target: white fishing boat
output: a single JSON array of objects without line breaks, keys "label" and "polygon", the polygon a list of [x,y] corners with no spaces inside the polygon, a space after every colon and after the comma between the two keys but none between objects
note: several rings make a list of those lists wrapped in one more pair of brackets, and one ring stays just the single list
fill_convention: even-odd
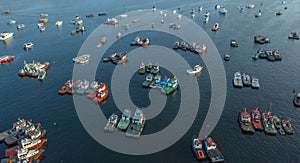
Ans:
[{"label": "white fishing boat", "polygon": [[76,57],[74,57],[73,60],[76,64],[77,63],[83,64],[88,62],[90,57],[90,54],[86,54]]},{"label": "white fishing boat", "polygon": [[57,27],[61,27],[63,23],[64,22],[60,20],[55,23],[55,24]]},{"label": "white fishing boat", "polygon": [[45,31],[46,30],[45,26],[40,26],[39,28],[41,32]]},{"label": "white fishing boat", "polygon": [[233,83],[235,87],[242,88],[243,86],[242,77],[241,72],[235,72],[234,74]]},{"label": "white fishing boat", "polygon": [[30,49],[34,47],[34,44],[31,42],[26,43],[24,45],[24,49],[26,50]]},{"label": "white fishing boat", "polygon": [[259,79],[255,77],[252,77],[252,82],[251,87],[255,89],[259,89],[260,88]]},{"label": "white fishing boat", "polygon": [[187,73],[192,75],[200,73],[202,71],[203,67],[199,65],[195,65],[193,69],[189,69],[188,68]]},{"label": "white fishing boat", "polygon": [[4,32],[0,34],[0,40],[3,40],[1,41],[6,40],[10,38],[13,37],[14,33],[12,32]]},{"label": "white fishing boat", "polygon": [[20,30],[24,29],[25,27],[25,25],[23,24],[19,24],[18,26],[17,24],[17,29]]}]

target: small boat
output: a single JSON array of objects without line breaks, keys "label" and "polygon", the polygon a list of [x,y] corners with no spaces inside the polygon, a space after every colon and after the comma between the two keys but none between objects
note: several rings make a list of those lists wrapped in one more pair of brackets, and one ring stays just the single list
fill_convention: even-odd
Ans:
[{"label": "small boat", "polygon": [[294,134],[294,132],[291,122],[291,120],[282,119],[281,123],[282,121],[282,126],[284,130],[286,133],[287,134]]},{"label": "small boat", "polygon": [[112,61],[112,63],[117,64],[123,64],[127,62],[128,60],[128,55],[125,53],[119,53],[121,54],[117,54],[117,59]]},{"label": "small boat", "polygon": [[144,74],[146,71],[146,67],[144,63],[142,61],[141,64],[140,64],[138,73],[140,74]]},{"label": "small boat", "polygon": [[123,37],[122,33],[120,32],[117,33],[117,38],[120,39]]},{"label": "small boat", "polygon": [[276,129],[278,130],[282,127],[281,122],[281,121],[278,117],[274,115],[273,117],[273,121]]},{"label": "small boat", "polygon": [[90,54],[83,54],[83,55],[75,57],[72,59],[75,63],[78,63],[83,64],[88,62],[90,57]]},{"label": "small boat", "polygon": [[204,141],[203,139],[204,147],[204,148],[206,152],[207,156],[210,160],[212,162],[220,162],[224,161],[224,157],[222,153],[221,153],[217,147],[217,145],[215,141],[210,137],[206,137]]},{"label": "small boat", "polygon": [[265,37],[261,35],[257,35],[259,36],[254,36],[254,42],[257,43],[261,44],[270,43],[271,42],[269,38],[270,37]]},{"label": "small boat", "polygon": [[107,20],[104,24],[114,25],[118,24],[118,20],[114,18],[109,19],[111,18],[107,18]]},{"label": "small boat", "polygon": [[46,71],[44,70],[40,70],[37,78],[39,79],[37,80],[44,80],[46,77]]},{"label": "small boat", "polygon": [[218,4],[216,4],[215,7],[215,9],[220,9],[221,6]]},{"label": "small boat", "polygon": [[196,53],[197,54],[203,54],[207,52],[207,48],[205,44],[202,44],[202,45],[199,43],[192,42],[190,47],[188,49],[192,52]]},{"label": "small boat", "polygon": [[34,47],[34,44],[31,42],[26,43],[24,45],[24,49],[26,50],[30,49]]},{"label": "small boat", "polygon": [[260,88],[259,79],[255,77],[252,77],[251,87],[255,89],[259,89]]},{"label": "small boat", "polygon": [[147,75],[145,80],[142,84],[143,87],[148,88],[153,80],[153,75],[151,74],[149,74]]},{"label": "small boat", "polygon": [[277,60],[281,61],[282,59],[282,57],[280,52],[277,48],[277,50],[274,50],[273,55],[275,59],[276,60]]},{"label": "small boat", "polygon": [[212,29],[212,31],[218,31],[219,29],[219,24],[217,23],[216,22]]},{"label": "small boat", "polygon": [[209,17],[204,17],[203,20],[206,24],[209,20]]},{"label": "small boat", "polygon": [[99,11],[98,16],[106,16],[108,14],[105,12],[100,12]]},{"label": "small boat", "polygon": [[276,12],[276,15],[279,16],[283,14],[282,12]]},{"label": "small boat", "polygon": [[0,33],[0,40],[2,40],[3,41],[13,37],[14,33],[12,32],[2,32],[4,33]]},{"label": "small boat", "polygon": [[125,109],[122,114],[122,117],[119,122],[117,126],[117,128],[121,130],[126,131],[130,123],[131,113],[131,111],[126,109]]},{"label": "small boat", "polygon": [[90,13],[85,16],[88,18],[94,17],[94,14]]},{"label": "small boat", "polygon": [[141,21],[140,19],[136,19],[132,20],[133,23],[137,23]]},{"label": "small boat", "polygon": [[272,135],[276,135],[277,133],[277,131],[274,124],[273,120],[273,116],[271,112],[270,111],[268,112],[263,112],[262,117],[264,129],[265,134]]},{"label": "small boat", "polygon": [[11,11],[9,10],[7,10],[2,13],[6,14],[11,14]]},{"label": "small boat", "polygon": [[255,131],[254,128],[251,123],[251,115],[249,111],[245,108],[243,108],[240,112],[239,120],[240,126],[244,134],[245,133],[250,134],[254,134]]},{"label": "small boat", "polygon": [[195,65],[193,69],[188,69],[187,72],[188,74],[193,75],[200,73],[202,71],[203,67],[199,65]]},{"label": "small boat", "polygon": [[49,19],[41,19],[40,18],[39,23],[42,23],[47,24],[49,21]]},{"label": "small boat", "polygon": [[169,25],[169,29],[170,28],[177,30],[181,28],[181,25],[179,24],[174,23],[170,23]]},{"label": "small boat", "polygon": [[146,48],[147,47],[150,45],[150,40],[148,38],[142,39],[141,39],[138,37],[136,37],[134,41],[129,44],[132,46],[141,46]]},{"label": "small boat", "polygon": [[20,30],[24,29],[25,27],[25,25],[23,24],[19,24],[18,26],[17,24],[17,29]]},{"label": "small boat", "polygon": [[253,4],[249,4],[245,6],[247,7],[245,8],[252,9],[256,6]]},{"label": "small boat", "polygon": [[46,30],[45,26],[40,26],[39,28],[41,32],[45,31]]},{"label": "small boat", "polygon": [[225,54],[224,56],[224,60],[227,61],[231,60],[230,59],[230,54]]},{"label": "small boat", "polygon": [[300,92],[299,92],[294,96],[294,100],[293,101],[295,106],[300,107]]},{"label": "small boat", "polygon": [[299,37],[296,32],[291,32],[289,36],[287,37],[290,39],[300,40],[299,39]]},{"label": "small boat", "polygon": [[14,61],[14,56],[6,55],[4,56],[0,56],[0,64],[2,64]]},{"label": "small boat", "polygon": [[45,25],[44,23],[39,23],[37,24],[38,28],[39,28]]},{"label": "small boat", "polygon": [[7,24],[12,25],[12,24],[16,24],[16,20],[9,20],[7,23]]},{"label": "small boat", "polygon": [[268,61],[276,61],[276,57],[275,59],[274,54],[272,50],[266,50],[265,53],[266,53],[266,57]]},{"label": "small boat", "polygon": [[117,57],[117,53],[115,52],[114,52],[109,56],[104,58],[103,61],[104,62],[108,62],[113,60],[111,59],[115,59]]},{"label": "small boat", "polygon": [[44,18],[49,16],[49,15],[45,13],[41,13],[43,14],[40,14],[40,17]]},{"label": "small boat", "polygon": [[121,14],[120,16],[121,20],[123,18],[127,18],[129,16],[126,14]]},{"label": "small boat", "polygon": [[152,73],[154,75],[158,74],[160,70],[160,66],[157,64],[158,65],[153,65],[151,71],[150,69],[150,73]]},{"label": "small boat", "polygon": [[61,27],[63,23],[63,21],[59,20],[54,24],[58,27]]},{"label": "small boat", "polygon": [[259,108],[257,107],[253,107],[251,111],[251,121],[253,126],[255,130],[262,131],[264,130],[262,121],[261,112]]},{"label": "small boat", "polygon": [[161,89],[161,92],[167,95],[168,95],[176,91],[179,85],[178,81],[176,77],[172,77],[174,78],[170,79],[167,85]]},{"label": "small boat", "polygon": [[106,131],[113,132],[114,131],[118,121],[118,115],[117,115],[113,113],[108,119],[108,121],[105,126],[104,129]]},{"label": "small boat", "polygon": [[259,12],[259,13],[254,16],[257,18],[258,18],[262,16],[261,11],[260,9]]},{"label": "small boat", "polygon": [[137,108],[135,112],[133,117],[132,118],[132,122],[128,128],[127,127],[126,136],[127,136],[139,138],[144,128],[145,124],[145,117],[141,109]]},{"label": "small boat", "polygon": [[242,88],[243,86],[242,78],[241,73],[242,72],[235,72],[234,74],[233,83],[234,87]]},{"label": "small boat", "polygon": [[243,86],[251,86],[251,79],[250,75],[246,72],[242,74],[242,78]]},{"label": "small boat", "polygon": [[221,14],[227,15],[225,14],[228,12],[226,8],[225,7],[221,7],[218,12]]},{"label": "small boat", "polygon": [[194,154],[198,160],[202,160],[206,159],[207,156],[206,155],[204,148],[203,142],[198,138],[192,138],[192,145],[191,143],[192,149]]},{"label": "small boat", "polygon": [[230,39],[230,46],[233,47],[238,47],[238,44],[236,40],[232,39],[231,41]]}]

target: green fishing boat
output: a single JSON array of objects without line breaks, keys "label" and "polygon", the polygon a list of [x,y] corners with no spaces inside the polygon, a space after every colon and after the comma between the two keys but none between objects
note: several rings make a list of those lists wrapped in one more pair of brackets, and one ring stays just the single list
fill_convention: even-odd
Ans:
[{"label": "green fishing boat", "polygon": [[178,79],[177,81],[176,77],[172,78],[168,83],[166,87],[165,85],[165,87],[161,89],[161,92],[168,95],[169,94],[173,93],[178,87]]},{"label": "green fishing boat", "polygon": [[121,130],[126,131],[126,130],[128,127],[130,123],[131,111],[126,109],[125,109],[122,114],[122,117],[119,122],[117,126],[117,128]]}]

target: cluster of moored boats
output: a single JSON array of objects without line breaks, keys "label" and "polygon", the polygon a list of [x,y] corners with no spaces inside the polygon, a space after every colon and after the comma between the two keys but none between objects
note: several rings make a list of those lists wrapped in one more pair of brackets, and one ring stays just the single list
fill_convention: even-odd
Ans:
[{"label": "cluster of moored boats", "polygon": [[145,117],[141,109],[137,108],[136,109],[134,114],[132,117],[132,113],[130,110],[126,109],[123,111],[121,118],[118,123],[118,115],[114,113],[108,118],[108,122],[106,124],[104,128],[104,131],[110,132],[114,132],[116,129],[127,132],[126,133],[126,136],[134,137],[139,138],[144,128],[145,124]]},{"label": "cluster of moored boats", "polygon": [[269,61],[281,61],[282,59],[282,57],[280,51],[278,49],[274,50],[267,50],[260,48],[262,49],[256,50],[258,51],[254,54],[252,58],[255,59],[259,59],[259,58],[263,59],[267,59]]},{"label": "cluster of moored boats", "polygon": [[17,122],[13,123],[13,127],[1,133],[0,134],[0,142],[5,142],[5,143],[9,148],[5,150],[5,156],[6,158],[1,159],[1,163],[15,162],[30,163],[36,162],[41,159],[42,153],[45,152],[47,139],[45,138],[46,134],[46,130],[42,128],[41,124],[39,123],[35,124],[28,120],[22,119],[19,118]]},{"label": "cluster of moored boats", "polygon": [[250,87],[254,89],[258,89],[260,88],[259,79],[255,77],[253,77],[251,78],[249,74],[246,72],[243,73],[243,74],[240,72],[236,72],[234,73],[233,82],[233,86],[239,88],[245,87],[249,87],[252,86]]},{"label": "cluster of moored boats", "polygon": [[21,77],[26,77],[24,76],[32,77],[36,77],[40,80],[44,80],[46,77],[46,71],[50,69],[50,63],[48,62],[40,63],[42,62],[37,62],[33,61],[32,63],[26,63],[24,60],[24,66],[23,68],[19,70],[18,75]]},{"label": "cluster of moored boats", "polygon": [[173,49],[178,50],[176,49],[180,49],[184,51],[190,51],[197,54],[202,54],[206,53],[207,50],[206,45],[194,42],[193,42],[190,44],[184,41],[179,42],[178,40],[173,47]]},{"label": "cluster of moored boats", "polygon": [[139,68],[138,72],[142,75],[146,73],[147,73],[145,80],[142,84],[143,87],[145,88],[149,88],[160,89],[162,93],[167,94],[167,95],[171,94],[177,90],[179,85],[177,78],[175,76],[172,78],[165,76],[163,80],[162,77],[159,73],[160,71],[160,66],[158,65],[153,65],[150,61],[148,65],[146,65],[142,62]]},{"label": "cluster of moored boats", "polygon": [[58,92],[59,95],[63,95],[67,94],[72,95],[76,94],[81,95],[86,95],[87,97],[88,98],[92,100],[96,103],[101,103],[105,101],[108,97],[108,85],[104,83],[99,83],[96,81],[90,82],[86,80],[76,80],[78,81],[71,80],[67,80]]},{"label": "cluster of moored boats", "polygon": [[243,133],[253,134],[256,131],[263,131],[268,135],[276,135],[278,131],[280,135],[290,134],[289,135],[294,133],[291,120],[289,119],[281,119],[274,115],[269,111],[262,111],[257,107],[252,107],[251,111],[245,108],[242,109],[239,114],[239,123]]},{"label": "cluster of moored boats", "polygon": [[207,137],[203,140],[202,140],[198,138],[192,138],[192,142],[191,144],[193,152],[195,156],[198,160],[204,160],[208,158],[211,162],[222,162],[224,161],[224,157],[222,153],[219,150],[216,143],[212,137]]}]

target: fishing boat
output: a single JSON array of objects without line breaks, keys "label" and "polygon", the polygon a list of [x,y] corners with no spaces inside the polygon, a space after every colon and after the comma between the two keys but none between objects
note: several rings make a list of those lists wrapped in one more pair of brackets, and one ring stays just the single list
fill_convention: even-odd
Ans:
[{"label": "fishing boat", "polygon": [[230,54],[224,54],[224,59],[225,61],[229,61],[230,59]]},{"label": "fishing boat", "polygon": [[291,120],[282,119],[281,123],[282,121],[282,126],[284,130],[287,134],[294,134],[294,132],[291,122]]},{"label": "fishing boat", "polygon": [[117,57],[117,53],[115,52],[114,52],[109,56],[104,58],[103,61],[103,62],[107,62],[111,61]]},{"label": "fishing boat", "polygon": [[253,4],[249,4],[245,6],[247,7],[245,8],[252,9],[256,6]]},{"label": "fishing boat", "polygon": [[141,74],[145,74],[146,71],[146,67],[144,63],[142,61],[139,67],[138,73]]},{"label": "fishing boat", "polygon": [[202,160],[206,159],[207,156],[206,156],[203,143],[199,138],[192,138],[192,144],[191,144],[193,152],[195,156],[198,160]]},{"label": "fishing boat", "polygon": [[109,19],[111,18],[107,18],[107,20],[104,24],[114,25],[118,24],[118,20],[114,18]]},{"label": "fishing boat", "polygon": [[44,70],[40,70],[37,78],[39,79],[37,80],[44,80],[46,77],[46,71]]},{"label": "fishing boat", "polygon": [[117,54],[117,59],[112,61],[112,63],[117,64],[123,64],[127,62],[128,60],[128,55],[125,53],[119,53],[121,54]]},{"label": "fishing boat", "polygon": [[140,37],[136,37],[134,41],[129,44],[132,46],[141,46],[145,48],[149,46],[150,44],[150,40],[148,38],[140,39]]},{"label": "fishing boat", "polygon": [[157,73],[154,77],[154,78],[150,85],[148,86],[151,88],[161,88],[159,87],[158,86],[161,81],[161,75],[160,75]]},{"label": "fishing boat", "polygon": [[172,77],[174,78],[170,79],[167,85],[161,89],[161,92],[167,95],[168,95],[176,91],[179,85],[178,81],[176,77]]},{"label": "fishing boat", "polygon": [[17,151],[22,148],[18,145],[15,146],[10,148],[9,148],[5,150],[5,157],[7,157],[11,158],[17,155]]},{"label": "fishing boat", "polygon": [[296,32],[291,32],[288,37],[290,39],[300,40],[299,39],[299,37]]},{"label": "fishing boat", "polygon": [[75,63],[78,63],[83,64],[88,62],[90,57],[90,54],[83,54],[83,55],[75,57],[72,59]]},{"label": "fishing boat", "polygon": [[34,160],[38,159],[44,151],[44,149],[32,150],[24,149],[20,149],[19,151],[18,149],[17,156],[19,160],[23,160],[30,159],[30,158]]},{"label": "fishing boat", "polygon": [[73,86],[74,85],[74,81],[73,80],[69,80],[64,83],[64,84],[58,92],[58,94],[63,95],[67,93]]},{"label": "fishing boat", "polygon": [[133,117],[132,118],[132,122],[128,128],[126,132],[126,136],[134,137],[139,138],[144,128],[145,124],[145,117],[141,109],[137,108],[135,112]]},{"label": "fishing boat", "polygon": [[233,79],[233,83],[234,87],[241,88],[243,87],[242,76],[241,77],[241,72],[235,72],[234,75]]},{"label": "fishing boat", "polygon": [[18,26],[17,24],[17,29],[20,30],[24,29],[25,27],[25,25],[23,24],[19,24]]},{"label": "fishing boat", "polygon": [[153,75],[151,74],[149,74],[147,75],[145,80],[142,84],[143,87],[148,88],[153,80]]},{"label": "fishing boat", "polygon": [[219,24],[217,23],[216,22],[212,29],[212,31],[218,31],[219,29]]},{"label": "fishing boat", "polygon": [[254,42],[257,43],[261,44],[270,43],[271,42],[269,37],[265,36],[267,37],[260,35],[256,35],[258,36],[254,36]]},{"label": "fishing boat", "polygon": [[130,123],[131,113],[131,111],[126,109],[125,109],[122,114],[122,117],[119,122],[117,126],[117,128],[121,130],[126,131]]},{"label": "fishing boat", "polygon": [[277,116],[273,115],[273,122],[275,126],[275,127],[278,131],[281,127],[282,128],[280,117],[279,119]]},{"label": "fishing boat", "polygon": [[230,46],[233,47],[238,47],[238,44],[236,40],[232,39],[231,41],[230,39]]},{"label": "fishing boat", "polygon": [[24,138],[25,138],[25,134],[22,132],[17,133],[19,134],[9,136],[7,137],[6,138],[4,141],[7,146],[12,146],[16,144],[17,144],[17,142]]},{"label": "fishing boat", "polygon": [[277,131],[274,124],[273,120],[273,116],[271,112],[269,111],[267,112],[266,110],[264,113],[263,111],[262,118],[264,129],[265,134],[272,135],[276,135],[277,133]]},{"label": "fishing boat", "polygon": [[253,107],[251,111],[251,121],[253,126],[255,130],[262,131],[264,130],[262,121],[261,112],[259,108],[257,107]]},{"label": "fishing boat", "polygon": [[294,98],[293,102],[295,106],[300,107],[300,92],[298,92],[294,97]]},{"label": "fishing boat", "polygon": [[220,7],[218,12],[221,14],[226,15],[227,11],[228,12],[226,8],[224,7]]},{"label": "fishing boat", "polygon": [[267,60],[270,61],[275,61],[276,59],[274,56],[274,54],[272,50],[266,50],[265,52]]},{"label": "fishing boat", "polygon": [[275,59],[276,60],[277,60],[281,61],[282,59],[282,57],[280,52],[277,48],[275,51],[274,49],[273,55]]},{"label": "fishing boat", "polygon": [[2,32],[4,33],[0,33],[0,40],[2,40],[3,41],[13,37],[14,33],[12,32]]},{"label": "fishing boat", "polygon": [[26,43],[24,45],[24,49],[26,50],[30,49],[34,47],[34,44],[31,42]]},{"label": "fishing boat", "polygon": [[0,56],[0,64],[2,64],[14,61],[14,56],[6,55],[4,56]]},{"label": "fishing boat", "polygon": [[14,123],[13,122],[13,126],[12,128],[5,131],[1,133],[0,134],[0,142],[3,142],[7,137],[15,135],[20,133],[22,129],[22,127],[26,126],[27,122],[27,120],[18,118],[18,121]]},{"label": "fishing boat", "polygon": [[63,21],[59,20],[54,24],[58,27],[61,27],[63,23]]},{"label": "fishing boat", "polygon": [[21,148],[31,150],[37,150],[41,148],[47,141],[48,140],[44,138],[42,139],[31,139],[25,138],[21,140],[20,143]]},{"label": "fishing boat", "polygon": [[212,162],[220,162],[224,161],[224,157],[222,153],[221,153],[217,147],[217,145],[215,141],[210,137],[206,137],[204,141],[203,139],[204,144],[204,148],[206,152],[207,156],[210,160]]},{"label": "fishing boat", "polygon": [[160,70],[160,66],[157,64],[155,65],[153,65],[151,71],[150,69],[150,73],[152,73],[154,75],[158,74]]},{"label": "fishing boat", "polygon": [[240,111],[239,120],[240,126],[244,134],[245,133],[250,134],[254,134],[255,131],[251,123],[251,116],[249,111],[245,108],[244,108]]},{"label": "fishing boat", "polygon": [[192,42],[191,45],[192,46],[188,48],[189,50],[197,54],[203,54],[207,52],[207,48],[205,44],[203,44]]},{"label": "fishing boat", "polygon": [[246,72],[245,72],[242,74],[242,78],[243,86],[251,86],[251,79],[250,75]]},{"label": "fishing boat", "polygon": [[187,73],[191,75],[194,75],[200,73],[202,71],[203,67],[197,64],[198,65],[195,65],[193,69],[187,69]]},{"label": "fishing boat", "polygon": [[43,18],[44,19],[40,19],[39,22],[40,23],[42,23],[47,24],[49,21],[49,19]]},{"label": "fishing boat", "polygon": [[260,88],[259,79],[255,77],[252,77],[251,87],[254,89],[259,89]]},{"label": "fishing boat", "polygon": [[98,92],[97,90],[96,95],[95,99],[94,97],[94,102],[98,103],[99,104],[104,102],[108,97],[108,91],[106,88],[104,91],[103,91]]},{"label": "fishing boat", "polygon": [[106,131],[113,132],[115,129],[118,122],[118,115],[117,115],[113,113],[108,119],[108,121],[105,126],[104,129]]}]

